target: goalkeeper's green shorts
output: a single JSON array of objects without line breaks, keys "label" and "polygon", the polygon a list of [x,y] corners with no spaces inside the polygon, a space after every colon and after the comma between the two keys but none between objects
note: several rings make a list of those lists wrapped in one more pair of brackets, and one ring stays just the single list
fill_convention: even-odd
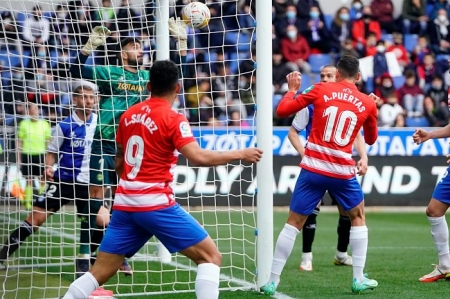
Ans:
[{"label": "goalkeeper's green shorts", "polygon": [[[92,145],[92,150],[90,160],[90,184],[96,186],[105,186],[109,185],[116,186],[118,181],[114,165],[115,155],[109,148],[109,144],[102,143],[94,141]],[[115,152],[115,146],[114,149]]]}]

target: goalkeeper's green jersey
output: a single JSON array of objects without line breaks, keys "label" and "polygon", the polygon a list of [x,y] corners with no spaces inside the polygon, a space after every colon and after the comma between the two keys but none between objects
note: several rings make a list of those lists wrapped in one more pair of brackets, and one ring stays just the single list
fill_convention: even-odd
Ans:
[{"label": "goalkeeper's green jersey", "polygon": [[110,141],[115,142],[116,131],[122,114],[131,106],[144,100],[149,96],[149,92],[147,88],[147,84],[149,80],[149,71],[140,70],[136,73],[130,72],[123,69],[123,67],[115,66],[97,66],[93,68],[93,74],[92,78],[98,86],[100,94],[99,109],[99,117],[96,132],[94,139],[105,141]]}]

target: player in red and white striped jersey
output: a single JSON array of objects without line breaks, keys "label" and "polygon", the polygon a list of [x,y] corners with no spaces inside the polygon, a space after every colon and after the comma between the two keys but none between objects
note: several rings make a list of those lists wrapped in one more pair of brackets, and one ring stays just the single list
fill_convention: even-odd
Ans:
[{"label": "player in red and white striped jersey", "polygon": [[301,84],[301,75],[297,72],[287,75],[289,91],[284,97],[277,108],[278,117],[286,117],[301,110],[310,104],[314,105],[312,128],[301,164],[302,170],[297,181],[293,194],[288,219],[278,238],[272,263],[271,275],[267,284],[260,288],[264,293],[270,295],[274,294],[278,285],[281,273],[293,247],[296,237],[302,228],[307,218],[318,204],[327,190],[334,195],[338,203],[347,213],[350,218],[352,225],[350,233],[350,245],[353,255],[353,276],[352,291],[356,293],[377,287],[378,283],[374,280],[367,278],[363,273],[367,251],[368,233],[364,216],[364,200],[361,187],[355,177],[356,173],[355,162],[352,158],[352,146],[355,138],[362,126],[364,130],[364,138],[367,144],[372,145],[376,140],[378,135],[377,122],[377,109],[374,101],[358,90],[354,83],[360,78],[359,67],[359,62],[354,56],[342,56],[337,65],[336,82],[320,83],[311,86],[307,92],[294,98]]},{"label": "player in red and white striped jersey", "polygon": [[219,295],[219,283],[221,256],[215,244],[206,231],[195,219],[176,203],[172,187],[173,181],[173,174],[179,152],[192,164],[199,166],[212,166],[223,165],[238,159],[252,163],[259,162],[263,152],[256,148],[220,152],[201,149],[193,136],[187,118],[171,109],[172,105],[180,90],[177,65],[170,61],[156,61],[151,68],[148,88],[152,93],[151,98],[130,108],[122,115],[116,135],[117,149],[115,160],[115,169],[120,179],[115,198],[111,220],[99,249],[97,260],[90,270],[71,285],[63,299],[86,299],[98,286],[107,282],[116,272],[125,257],[131,257],[153,236],[157,237],[170,252],[180,252],[198,265],[195,289],[197,299],[217,299]]}]

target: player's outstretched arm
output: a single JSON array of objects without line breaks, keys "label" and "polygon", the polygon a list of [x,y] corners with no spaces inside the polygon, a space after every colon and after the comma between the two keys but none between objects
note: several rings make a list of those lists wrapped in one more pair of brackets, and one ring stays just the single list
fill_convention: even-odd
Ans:
[{"label": "player's outstretched arm", "polygon": [[301,158],[303,158],[305,149],[301,142],[298,133],[299,135],[299,131],[298,131],[292,126],[291,126],[288,133],[288,138],[293,146],[299,154]]},{"label": "player's outstretched arm", "polygon": [[186,25],[179,17],[175,20],[173,17],[168,20],[169,30],[171,36],[178,40],[178,46],[179,56],[176,57],[175,63],[181,65],[181,75],[185,73],[187,50],[187,38]]},{"label": "player's outstretched arm", "polygon": [[89,39],[73,62],[70,67],[70,72],[73,78],[93,79],[93,68],[85,65],[88,56],[100,46],[104,45],[106,43],[106,39],[111,33],[109,29],[103,26],[98,26],[93,29]]},{"label": "player's outstretched arm", "polygon": [[256,148],[248,148],[240,150],[220,151],[207,150],[200,148],[197,142],[190,142],[179,149],[179,152],[191,163],[195,166],[203,167],[223,165],[233,161],[240,160],[251,163],[255,163],[259,162],[261,158],[263,153],[260,149]]},{"label": "player's outstretched arm", "polygon": [[432,131],[429,132],[423,129],[416,129],[415,133],[413,135],[413,139],[416,144],[420,144],[430,139],[437,139],[450,137],[450,124],[448,124],[448,125],[442,128]]}]

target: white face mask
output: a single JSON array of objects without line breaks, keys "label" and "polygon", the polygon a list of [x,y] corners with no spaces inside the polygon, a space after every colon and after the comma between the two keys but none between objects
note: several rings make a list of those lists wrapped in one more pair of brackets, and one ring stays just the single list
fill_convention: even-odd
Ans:
[{"label": "white face mask", "polygon": [[385,53],[385,47],[382,45],[378,45],[376,48],[377,52],[383,53],[384,51]]},{"label": "white face mask", "polygon": [[438,21],[443,23],[443,22],[447,21],[447,17],[444,15],[440,15],[436,18],[438,18]]},{"label": "white face mask", "polygon": [[286,33],[288,38],[293,39],[296,37],[297,37],[297,32],[295,31],[289,31]]}]

